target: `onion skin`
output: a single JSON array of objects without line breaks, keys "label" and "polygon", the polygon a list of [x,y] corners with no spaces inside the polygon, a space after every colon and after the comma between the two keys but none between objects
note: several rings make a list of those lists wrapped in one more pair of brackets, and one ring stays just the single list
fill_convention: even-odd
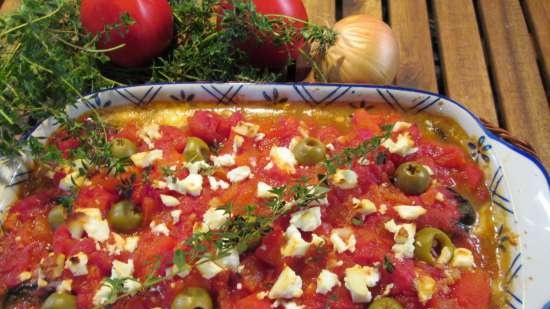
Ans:
[{"label": "onion skin", "polygon": [[[366,15],[354,15],[345,18],[335,24],[334,29],[337,33],[337,39],[334,45],[329,48],[324,56],[316,62],[325,77],[327,82],[336,83],[391,84],[399,70],[399,51],[397,41],[390,27],[379,19]],[[310,82],[316,81],[313,69],[305,81]]]}]

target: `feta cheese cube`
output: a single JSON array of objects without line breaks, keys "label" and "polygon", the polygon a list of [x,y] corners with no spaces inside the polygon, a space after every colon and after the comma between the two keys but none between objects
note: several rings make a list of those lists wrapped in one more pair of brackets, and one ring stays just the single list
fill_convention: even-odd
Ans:
[{"label": "feta cheese cube", "polygon": [[325,269],[323,269],[317,278],[317,282],[316,293],[322,294],[326,294],[332,290],[335,286],[340,286],[341,284],[339,280],[337,275]]},{"label": "feta cheese cube", "polygon": [[453,255],[453,252],[448,248],[450,247],[443,247],[441,251],[439,256],[436,261],[437,264],[448,264],[451,259]]},{"label": "feta cheese cube", "polygon": [[124,291],[127,293],[131,295],[133,295],[138,292],[141,288],[142,287],[141,283],[136,280],[132,279],[129,278],[129,279],[124,280],[123,285]]},{"label": "feta cheese cube", "polygon": [[398,205],[393,207],[401,218],[405,220],[414,220],[423,215],[427,212],[425,208],[421,206],[407,205]]},{"label": "feta cheese cube", "polygon": [[181,188],[181,190],[190,195],[195,197],[200,195],[202,191],[203,179],[202,175],[196,174],[189,174],[187,177],[182,180],[178,182],[177,186]]},{"label": "feta cheese cube", "polygon": [[157,124],[149,124],[141,128],[138,132],[138,137],[139,137],[148,145],[149,149],[155,148],[154,147],[154,143],[152,142],[157,139],[161,138],[160,129],[159,125]]},{"label": "feta cheese cube", "polygon": [[285,147],[272,147],[270,151],[270,158],[273,163],[281,170],[289,174],[293,174],[297,171],[295,167],[298,163],[294,155],[290,149]]},{"label": "feta cheese cube", "polygon": [[353,303],[369,303],[372,299],[372,295],[369,288],[373,287],[377,284],[380,279],[379,271],[375,268],[367,266],[354,265],[354,266],[345,270],[345,274],[344,283],[345,287],[350,291]]},{"label": "feta cheese cube", "polygon": [[225,155],[215,156],[211,156],[210,158],[213,163],[215,167],[230,167],[235,165],[235,155],[233,154],[223,154]]},{"label": "feta cheese cube", "polygon": [[305,232],[310,232],[318,228],[321,224],[321,214],[320,207],[317,206],[299,211],[296,212],[291,215],[290,224],[295,226],[301,230]]},{"label": "feta cheese cube", "polygon": [[237,154],[239,149],[244,143],[244,139],[242,136],[236,135],[233,140],[233,143],[232,148],[233,154]]},{"label": "feta cheese cube", "polygon": [[222,227],[225,222],[230,218],[230,214],[225,211],[227,210],[222,209],[210,208],[204,213],[203,218],[203,222],[206,227],[210,230],[217,230]]},{"label": "feta cheese cube", "polygon": [[71,293],[72,288],[72,284],[73,280],[71,279],[64,279],[66,280],[62,280],[60,284],[57,286],[56,291],[56,292],[61,293]]},{"label": "feta cheese cube", "polygon": [[250,167],[246,166],[241,166],[236,168],[235,168],[228,172],[227,175],[228,178],[231,183],[238,183],[243,181],[247,179],[251,176],[251,171]]},{"label": "feta cheese cube", "polygon": [[86,177],[82,176],[79,171],[75,171],[66,175],[65,177],[61,179],[59,183],[59,187],[60,189],[65,191],[69,191],[74,188],[77,188],[83,186],[86,182],[87,181]]},{"label": "feta cheese cube", "polygon": [[286,257],[286,256],[295,257],[300,257],[305,255],[310,246],[310,244],[301,237],[301,234],[295,226],[291,224],[285,232],[285,236],[287,241],[285,245],[281,249],[281,254]]},{"label": "feta cheese cube", "polygon": [[415,281],[415,286],[417,290],[417,294],[419,301],[423,304],[424,304],[432,298],[433,294],[435,291],[436,285],[436,281],[431,277],[427,275],[420,275]]},{"label": "feta cheese cube", "polygon": [[451,266],[455,267],[466,268],[470,268],[475,266],[475,264],[474,257],[471,251],[465,248],[456,248],[454,251],[453,256],[451,262]]},{"label": "feta cheese cube", "polygon": [[190,175],[191,174],[198,174],[202,171],[200,170],[206,170],[210,168],[211,166],[203,160],[199,160],[201,161],[188,162],[184,162],[184,167],[188,169]]},{"label": "feta cheese cube", "polygon": [[180,202],[177,198],[170,195],[160,194],[160,198],[163,204],[168,207],[172,207],[176,206],[180,204]]},{"label": "feta cheese cube", "polygon": [[161,150],[156,149],[146,152],[142,152],[134,154],[130,157],[131,161],[133,162],[135,166],[143,168],[147,167],[151,165],[156,161],[163,158],[163,151]]},{"label": "feta cheese cube", "polygon": [[390,138],[386,139],[381,145],[386,148],[391,153],[398,154],[404,156],[414,153],[418,151],[418,149],[415,145],[414,141],[413,141],[408,133],[399,134],[395,142]]},{"label": "feta cheese cube", "polygon": [[88,274],[87,266],[88,260],[88,258],[86,254],[82,252],[80,252],[68,258],[65,262],[65,268],[70,270],[74,277]]},{"label": "feta cheese cube", "polygon": [[151,221],[150,226],[151,230],[155,236],[156,234],[157,236],[162,234],[166,236],[170,236],[170,232],[165,223],[156,224],[155,221]]},{"label": "feta cheese cube", "polygon": [[301,277],[297,275],[290,267],[286,266],[281,273],[271,289],[268,294],[269,299],[280,299],[278,298],[289,299],[294,298],[302,296],[303,292],[302,287],[302,281]]},{"label": "feta cheese cube", "polygon": [[330,237],[334,250],[338,252],[338,253],[342,253],[346,251],[354,252],[356,249],[355,244],[356,246],[356,239],[351,228],[338,228],[331,231]]},{"label": "feta cheese cube", "polygon": [[337,169],[336,173],[330,176],[330,182],[337,187],[341,189],[352,189],[356,187],[358,183],[358,176],[353,170],[347,169]]},{"label": "feta cheese cube", "polygon": [[125,239],[124,249],[129,252],[134,252],[137,247],[139,240],[139,236],[130,236]]},{"label": "feta cheese cube", "polygon": [[215,263],[224,269],[228,269],[233,271],[235,272],[237,271],[240,264],[240,259],[238,251],[235,249],[229,251],[227,255],[216,260]]},{"label": "feta cheese cube", "polygon": [[274,188],[266,183],[260,181],[260,182],[257,183],[257,197],[260,198],[272,198],[278,196],[270,191]]},{"label": "feta cheese cube", "polygon": [[358,211],[361,214],[366,216],[367,215],[374,213],[378,212],[377,211],[376,205],[370,200],[365,198],[366,199],[362,199],[352,198],[352,202],[354,206]]},{"label": "feta cheese cube", "polygon": [[441,192],[437,192],[435,197],[435,201],[436,200],[440,202],[441,202],[445,201],[445,197],[444,196]]},{"label": "feta cheese cube", "polygon": [[102,284],[93,297],[93,304],[96,306],[102,306],[107,304],[110,298],[113,289],[110,285],[103,283],[105,284]]},{"label": "feta cheese cube", "polygon": [[392,247],[392,250],[395,254],[396,258],[400,259],[407,258],[412,258],[414,255],[414,243],[415,239],[414,238],[416,231],[416,224],[403,224],[397,225],[393,219],[385,223],[385,229],[393,233],[394,233],[394,239],[395,243]]},{"label": "feta cheese cube", "polygon": [[232,127],[232,131],[240,135],[247,137],[254,138],[258,134],[259,130],[259,126],[249,122],[241,121],[236,125]]},{"label": "feta cheese cube", "polygon": [[134,264],[132,259],[130,259],[126,262],[123,262],[118,260],[114,260],[112,264],[111,273],[111,279],[120,279],[132,277],[134,270]]},{"label": "feta cheese cube", "polygon": [[30,272],[26,271],[22,272],[18,275],[19,282],[23,282],[28,280],[31,279],[32,275]]},{"label": "feta cheese cube", "polygon": [[402,121],[397,121],[394,125],[392,131],[393,132],[397,132],[405,130],[411,127],[412,126],[411,123]]},{"label": "feta cheese cube", "polygon": [[181,217],[182,210],[178,209],[179,210],[174,210],[170,212],[170,214],[172,218],[173,224],[177,224],[180,220],[180,215]]},{"label": "feta cheese cube", "polygon": [[102,216],[100,210],[96,208],[80,208],[75,210],[75,212],[82,213],[85,215],[81,217],[80,215],[79,220],[84,230],[88,236],[99,242],[102,242],[108,239],[110,235],[110,231],[109,226],[107,220],[102,219]]},{"label": "feta cheese cube", "polygon": [[226,182],[220,179],[217,179],[213,176],[208,176],[208,180],[210,185],[210,189],[213,191],[215,191],[219,189],[225,190],[225,189],[229,188],[229,184]]},{"label": "feta cheese cube", "polygon": [[208,280],[213,278],[218,274],[223,271],[223,268],[214,262],[212,261],[199,260],[196,266],[196,267],[199,271],[202,277]]}]

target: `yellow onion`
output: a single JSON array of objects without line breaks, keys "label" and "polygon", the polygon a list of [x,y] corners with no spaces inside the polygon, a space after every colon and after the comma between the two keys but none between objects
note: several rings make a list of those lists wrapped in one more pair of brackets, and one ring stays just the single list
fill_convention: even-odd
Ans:
[{"label": "yellow onion", "polygon": [[[390,27],[379,19],[366,15],[354,15],[345,18],[336,23],[334,29],[338,35],[335,44],[328,48],[324,56],[320,57],[316,62],[319,69],[324,76],[327,82],[346,83],[390,84],[396,76],[399,66],[399,51],[397,41]],[[305,81],[316,81],[314,69]]]}]

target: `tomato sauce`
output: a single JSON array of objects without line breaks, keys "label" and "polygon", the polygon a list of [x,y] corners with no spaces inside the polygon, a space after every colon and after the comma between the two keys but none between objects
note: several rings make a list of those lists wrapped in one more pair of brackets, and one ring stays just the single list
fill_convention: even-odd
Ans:
[{"label": "tomato sauce", "polygon": [[[37,187],[29,185],[6,215],[0,242],[0,295],[7,295],[21,284],[32,284],[36,290],[33,295],[7,305],[13,308],[37,308],[65,280],[72,280],[71,289],[64,292],[75,296],[77,308],[88,308],[109,303],[98,303],[98,291],[107,279],[113,276],[115,261],[132,262],[131,278],[143,286],[150,280],[161,279],[149,287],[119,298],[112,304],[114,308],[169,308],[177,295],[190,286],[207,290],[216,309],[238,308],[365,308],[379,297],[391,297],[407,309],[495,309],[500,307],[500,273],[494,231],[491,224],[482,229],[462,225],[457,194],[474,205],[479,221],[486,220],[489,198],[483,172],[461,145],[468,138],[458,125],[448,119],[427,115],[402,115],[386,109],[356,110],[349,108],[313,110],[301,105],[285,105],[274,110],[261,108],[253,104],[246,108],[185,108],[160,102],[144,109],[121,108],[104,112],[104,118],[115,128],[109,131],[108,139],[124,138],[135,144],[137,153],[162,150],[162,156],[143,168],[131,160],[120,175],[97,170],[87,174],[83,183],[67,192],[59,185],[72,171],[69,163],[41,169],[32,176],[31,181],[43,184]],[[384,133],[384,125],[407,124],[398,130],[394,129],[372,151],[338,168],[350,170],[356,175],[356,184],[346,188],[328,180],[327,202],[319,202],[320,220],[313,230],[298,229],[302,241],[309,244],[302,254],[287,254],[284,249],[290,239],[289,232],[293,215],[299,209],[292,209],[275,218],[262,238],[242,252],[234,269],[227,267],[209,278],[193,264],[186,274],[170,276],[176,249],[196,254],[188,241],[204,222],[209,210],[230,203],[232,216],[247,214],[248,205],[255,205],[254,216],[269,216],[273,210],[266,205],[270,198],[259,197],[258,183],[262,182],[272,187],[291,186],[305,179],[308,184],[316,184],[317,175],[327,172],[322,163],[311,165],[295,164],[293,173],[274,161],[273,147],[292,148],[292,144],[305,136],[317,139],[326,147],[326,157],[330,158]],[[412,224],[417,232],[430,226],[448,235],[455,247],[469,251],[473,259],[465,265],[451,260],[430,264],[410,252],[404,256],[395,249],[398,236],[386,225],[392,220],[396,225]],[[186,179],[193,174],[183,155],[190,137],[198,137],[208,144],[212,156],[231,155],[234,163],[218,167],[207,157],[208,169],[198,172],[203,183],[199,194],[167,187],[163,182]],[[396,169],[405,162],[416,162],[430,170],[431,184],[422,194],[405,194],[395,183]],[[130,200],[142,217],[139,227],[127,233],[115,231],[109,219],[111,207],[122,200]],[[94,238],[90,229],[70,225],[84,217],[81,209],[99,209],[99,222],[105,219],[110,228],[104,241]],[[289,267],[300,279],[299,297],[272,297],[274,287],[282,272]],[[366,267],[377,274],[376,282],[368,285],[368,301],[356,295],[362,289],[347,279],[353,267]],[[49,142],[60,149],[68,162],[72,161],[71,152],[80,143],[61,130]],[[48,221],[49,211],[72,193],[69,213],[62,224],[54,228]],[[319,293],[319,275],[324,269],[335,275],[338,281],[325,293]],[[77,275],[69,266],[70,258],[80,253],[86,255],[85,274]],[[387,138],[398,144],[400,134],[408,137],[411,143],[407,155],[383,143]],[[399,205],[422,207],[423,214],[407,218],[397,209]],[[352,234],[340,237],[349,247],[341,252],[333,239],[333,231],[344,229]],[[232,170],[243,165],[249,168],[249,174],[240,181],[232,181]],[[376,209],[368,214],[357,214],[358,201],[369,201]],[[248,135],[235,128],[244,123],[256,126],[254,134]],[[140,131],[152,123],[160,124],[150,136]],[[225,182],[227,187],[214,190],[211,180]],[[421,277],[434,284],[431,288],[422,288]],[[177,199],[173,204],[166,202],[166,195]],[[436,257],[441,244],[433,243]]]}]

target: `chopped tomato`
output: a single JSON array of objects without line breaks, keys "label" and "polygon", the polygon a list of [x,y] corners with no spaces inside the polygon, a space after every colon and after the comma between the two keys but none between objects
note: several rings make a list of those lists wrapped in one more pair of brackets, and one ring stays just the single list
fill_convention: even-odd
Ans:
[{"label": "chopped tomato", "polygon": [[489,277],[485,271],[479,270],[473,271],[463,272],[459,281],[454,285],[452,294],[457,300],[461,309],[485,309],[489,307],[491,291]]},{"label": "chopped tomato", "polygon": [[255,293],[248,296],[237,301],[236,306],[236,308],[241,308],[262,309],[272,309],[271,303],[268,299],[264,299],[260,300],[256,295],[256,293]]},{"label": "chopped tomato", "polygon": [[238,113],[234,114],[229,118],[225,118],[216,113],[207,111],[197,111],[193,116],[189,118],[188,123],[189,128],[192,135],[200,138],[206,142],[211,144],[215,142],[223,142],[228,138],[231,131],[231,127],[242,119],[242,114]]}]

